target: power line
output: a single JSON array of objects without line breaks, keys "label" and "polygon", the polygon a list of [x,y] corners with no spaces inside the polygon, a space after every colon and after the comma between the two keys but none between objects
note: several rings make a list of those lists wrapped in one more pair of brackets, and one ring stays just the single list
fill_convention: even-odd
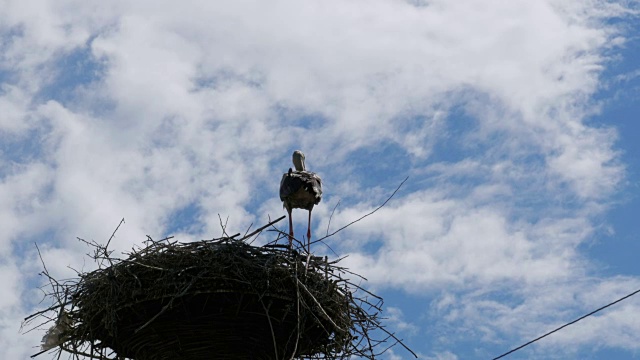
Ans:
[{"label": "power line", "polygon": [[604,309],[624,300],[640,292],[640,289],[639,289],[615,301],[597,309],[579,318],[561,326],[537,338],[526,343],[503,354],[499,356],[492,359],[492,360],[496,360],[504,357],[529,345],[539,340],[560,330],[579,321],[596,313]]}]

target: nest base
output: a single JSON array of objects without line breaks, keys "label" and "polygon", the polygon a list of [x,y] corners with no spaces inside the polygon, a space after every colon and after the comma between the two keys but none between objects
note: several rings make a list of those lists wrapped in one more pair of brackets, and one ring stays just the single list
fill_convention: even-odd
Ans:
[{"label": "nest base", "polygon": [[[141,360],[167,360],[171,359],[200,360],[215,358],[226,359],[259,359],[290,358],[295,353],[307,353],[321,341],[327,337],[326,333],[321,327],[315,326],[301,330],[303,337],[297,338],[297,311],[294,299],[275,298],[248,293],[226,292],[212,292],[172,300],[171,309],[166,311],[142,329],[126,325],[119,327],[118,342],[107,345],[119,354],[129,358]],[[166,298],[154,301],[149,301],[121,309],[117,313],[119,318],[126,319],[125,324],[143,324],[163,309],[172,299]],[[278,344],[278,349],[274,348],[274,344]]]}]

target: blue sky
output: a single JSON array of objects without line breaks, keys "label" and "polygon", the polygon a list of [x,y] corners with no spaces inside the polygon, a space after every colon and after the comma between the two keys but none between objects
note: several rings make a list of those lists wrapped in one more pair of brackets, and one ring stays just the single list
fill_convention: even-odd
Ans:
[{"label": "blue sky", "polygon": [[[37,241],[50,272],[61,278],[74,275],[70,268],[92,268],[77,237],[105,242],[122,217],[126,221],[111,244],[118,253],[141,243],[147,235],[190,241],[220,236],[219,216],[227,219],[230,234],[285,214],[277,195],[280,176],[289,168],[293,149],[304,150],[309,168],[323,176],[325,196],[313,213],[314,238],[326,233],[332,209],[340,201],[330,225],[334,230],[379,206],[406,176],[410,178],[384,209],[326,240],[349,267],[369,280],[366,286],[384,297],[387,322],[423,360],[489,359],[640,288],[636,215],[640,210],[640,124],[640,25],[638,1],[518,0],[405,1],[399,0],[298,1],[136,2],[31,1],[0,1],[0,227],[0,276],[7,292],[0,299],[0,359],[23,359],[36,352],[43,332],[19,334],[20,320],[40,307],[40,266],[33,243]],[[637,295],[505,358],[510,359],[640,359],[640,299]],[[304,233],[305,213],[294,211],[297,234]],[[404,349],[394,348],[386,359],[409,358]],[[318,244],[313,251],[334,256],[327,247]],[[263,234],[258,242],[268,242],[272,234]]]}]

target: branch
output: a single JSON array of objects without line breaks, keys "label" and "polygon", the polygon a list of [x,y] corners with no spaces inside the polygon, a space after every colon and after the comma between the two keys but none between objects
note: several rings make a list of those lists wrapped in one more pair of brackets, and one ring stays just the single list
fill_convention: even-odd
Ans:
[{"label": "branch", "polygon": [[266,228],[280,221],[286,217],[284,215],[279,218],[270,222],[267,224],[257,229],[251,233],[247,235],[238,240],[242,241],[260,232]]},{"label": "branch", "polygon": [[326,234],[329,235],[329,231],[332,218],[336,210],[340,203],[340,200],[338,200],[338,201],[334,207],[332,211],[328,222]]},{"label": "branch", "polygon": [[116,228],[107,242],[108,243],[104,246],[105,252],[108,247],[111,241],[114,237],[120,226],[124,223],[125,223],[125,219],[123,217],[119,224]]},{"label": "branch", "polygon": [[387,204],[399,190],[402,186],[408,179],[410,177],[406,177],[399,185],[389,197],[378,207],[372,211],[353,221],[342,227],[330,234],[311,242],[310,244],[314,244],[334,235],[337,233],[369,216],[376,212]]},{"label": "branch", "polygon": [[297,283],[304,289],[314,302],[318,308],[320,310],[327,320],[329,320],[334,327],[342,332],[346,331],[339,326],[338,326],[325,311],[322,306],[318,301],[308,289],[300,280],[296,278]]}]

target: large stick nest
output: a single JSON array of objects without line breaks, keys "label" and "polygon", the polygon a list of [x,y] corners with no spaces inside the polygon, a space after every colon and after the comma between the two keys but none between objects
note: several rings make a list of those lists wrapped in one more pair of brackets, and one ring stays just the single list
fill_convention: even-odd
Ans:
[{"label": "large stick nest", "polygon": [[[93,259],[98,262],[98,270],[79,274],[77,279],[58,281],[50,277],[45,267],[51,291],[45,294],[55,302],[52,306],[26,318],[26,324],[43,316],[55,325],[47,332],[54,354],[68,353],[73,358],[157,360],[162,359],[234,359],[347,358],[354,355],[371,359],[400,341],[382,327],[378,319],[383,300],[348,280],[347,276],[358,276],[323,257],[317,257],[305,252],[303,247],[293,249],[273,243],[263,246],[253,246],[242,240],[226,237],[189,243],[180,243],[168,238],[157,242],[148,237],[143,248],[135,248],[122,259],[112,257],[106,246],[86,242],[94,248]],[[383,336],[376,340],[370,335],[375,331]],[[46,322],[35,327],[51,326]]]}]

